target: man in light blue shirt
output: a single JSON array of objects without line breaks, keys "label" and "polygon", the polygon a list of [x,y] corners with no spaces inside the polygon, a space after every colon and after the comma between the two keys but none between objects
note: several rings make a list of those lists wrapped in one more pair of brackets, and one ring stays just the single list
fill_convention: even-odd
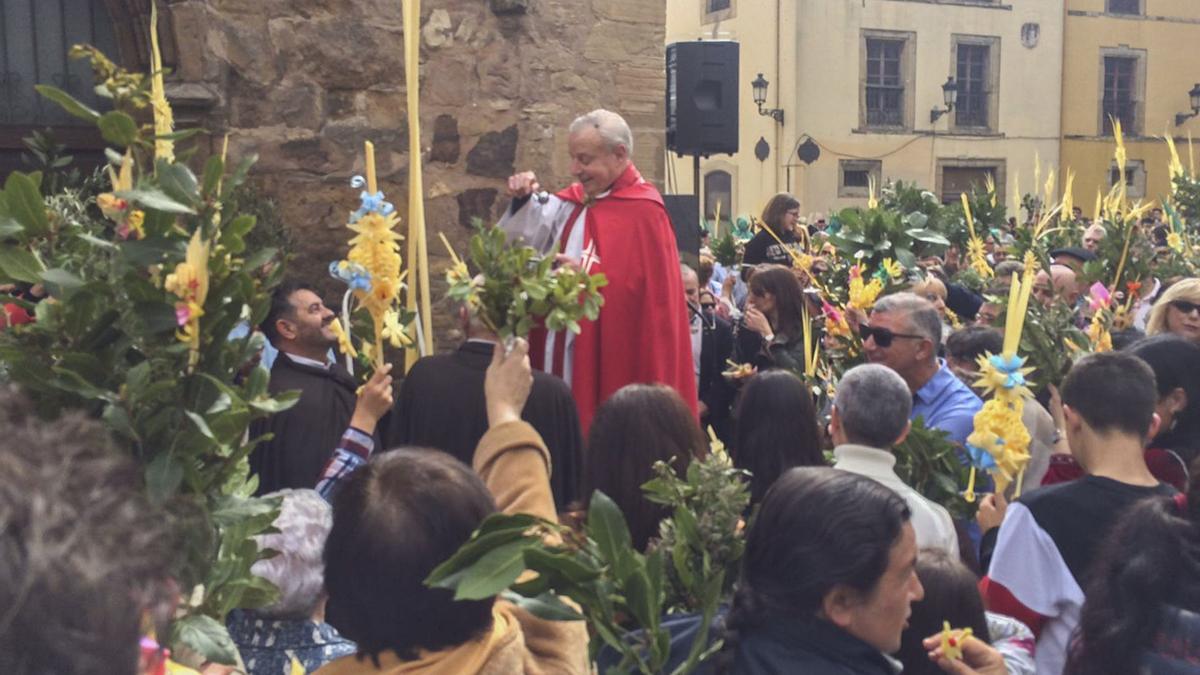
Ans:
[{"label": "man in light blue shirt", "polygon": [[982,400],[956,377],[937,353],[942,340],[942,325],[938,312],[930,302],[912,293],[899,293],[878,299],[867,323],[860,328],[868,361],[890,367],[905,380],[914,399],[910,419],[923,418],[927,427],[946,431],[952,441],[962,445],[973,431],[974,416],[982,407]]}]

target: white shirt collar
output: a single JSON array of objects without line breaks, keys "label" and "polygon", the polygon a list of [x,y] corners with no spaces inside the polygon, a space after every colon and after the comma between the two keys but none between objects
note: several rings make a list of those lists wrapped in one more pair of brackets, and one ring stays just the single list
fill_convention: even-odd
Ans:
[{"label": "white shirt collar", "polygon": [[331,367],[332,363],[317,361],[309,358],[286,352],[281,352],[294,362],[298,364],[319,368],[327,370]]},{"label": "white shirt collar", "polygon": [[899,478],[894,469],[896,461],[895,456],[889,451],[856,444],[845,444],[837,446],[834,450],[836,468],[842,469],[875,478],[887,478],[898,481]]}]

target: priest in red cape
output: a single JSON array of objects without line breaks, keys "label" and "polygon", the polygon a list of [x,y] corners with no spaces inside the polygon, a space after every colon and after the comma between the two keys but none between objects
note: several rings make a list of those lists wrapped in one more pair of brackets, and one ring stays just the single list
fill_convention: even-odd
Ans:
[{"label": "priest in red cape", "polygon": [[642,177],[631,161],[632,134],[623,117],[606,110],[597,110],[577,118],[568,128],[571,172],[578,182],[554,195],[539,193],[539,185],[532,171],[510,176],[507,188],[514,201],[499,223],[512,241],[518,241],[592,274],[605,273],[608,284],[601,292],[605,300],[597,321],[583,321],[581,333],[535,331],[530,340],[533,366],[562,377],[571,387],[585,435],[597,408],[618,389],[632,383],[665,384],[676,390],[695,413],[697,406],[697,384],[691,356],[690,332],[674,233],[659,191]]}]

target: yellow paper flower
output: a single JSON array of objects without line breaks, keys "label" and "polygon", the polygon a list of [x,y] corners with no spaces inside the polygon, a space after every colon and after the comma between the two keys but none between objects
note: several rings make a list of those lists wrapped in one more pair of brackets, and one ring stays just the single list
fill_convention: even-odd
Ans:
[{"label": "yellow paper flower", "polygon": [[338,345],[338,351],[353,358],[357,357],[357,353],[348,334],[344,330],[339,319],[335,318],[330,324],[330,328],[336,336]]},{"label": "yellow paper flower", "polygon": [[1182,254],[1184,251],[1184,243],[1180,233],[1173,231],[1167,235],[1167,245],[1176,252]]},{"label": "yellow paper flower", "polygon": [[412,339],[408,334],[405,327],[399,321],[399,314],[395,311],[389,311],[384,316],[384,325],[381,337],[389,342],[393,348],[400,348],[412,345]]},{"label": "yellow paper flower", "polygon": [[878,278],[872,278],[870,282],[864,282],[860,267],[856,265],[850,269],[848,289],[849,298],[848,307],[866,311],[870,310],[883,290],[883,284]]},{"label": "yellow paper flower", "polygon": [[899,279],[903,274],[903,267],[898,262],[891,258],[887,258],[882,261],[881,266],[890,279]]},{"label": "yellow paper flower", "polygon": [[164,283],[165,290],[179,297],[182,301],[176,304],[176,316],[180,327],[176,335],[179,340],[190,346],[189,369],[198,363],[200,342],[199,320],[202,315],[209,287],[208,261],[210,245],[201,239],[201,231],[197,228],[189,242],[184,261],[177,265],[174,272],[168,275]]},{"label": "yellow paper flower", "polygon": [[953,661],[962,659],[963,653],[962,645],[965,640],[973,635],[973,631],[970,627],[963,629],[952,629],[949,621],[943,621],[943,630],[940,638],[942,655],[946,658]]}]

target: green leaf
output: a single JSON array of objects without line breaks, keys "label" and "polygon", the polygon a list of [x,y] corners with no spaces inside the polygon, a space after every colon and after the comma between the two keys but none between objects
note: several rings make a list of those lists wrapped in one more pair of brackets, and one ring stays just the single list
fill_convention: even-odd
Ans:
[{"label": "green leaf", "polygon": [[541,574],[547,571],[552,571],[573,583],[585,583],[598,578],[601,574],[600,570],[588,566],[577,560],[575,556],[567,553],[554,553],[541,548],[531,548],[525,552],[525,560],[528,568]]},{"label": "green leaf", "polygon": [[114,250],[118,249],[117,245],[111,241],[105,240],[85,232],[82,232],[75,235],[81,240],[99,248]]},{"label": "green leaf", "polygon": [[44,270],[40,275],[41,280],[45,282],[47,289],[53,297],[61,297],[74,291],[80,288],[85,284],[84,280],[69,271],[59,268]]},{"label": "green leaf", "polygon": [[256,251],[245,258],[244,264],[244,268],[251,271],[256,270],[276,258],[279,252],[277,248],[272,248],[268,247]]},{"label": "green leaf", "polygon": [[233,665],[237,663],[237,649],[225,626],[212,617],[197,614],[193,614],[180,619],[173,624],[172,631],[175,641],[182,643],[201,655],[207,660],[220,664]]},{"label": "green leaf", "polygon": [[162,140],[176,142],[188,139],[205,131],[200,128],[189,128],[165,134],[158,134],[153,136],[153,140]]},{"label": "green leaf", "polygon": [[137,124],[132,117],[123,112],[115,110],[104,113],[97,122],[103,137],[106,141],[125,147],[132,145],[137,140],[138,130]]},{"label": "green leaf", "polygon": [[631,565],[632,539],[624,517],[616,503],[601,491],[597,490],[593,493],[588,509],[587,533],[595,541],[602,557],[615,571],[617,578],[623,577]]},{"label": "green leaf", "polygon": [[951,242],[938,232],[927,229],[914,228],[906,230],[906,234],[916,240],[941,246],[950,246]]},{"label": "green leaf", "polygon": [[166,196],[180,204],[192,207],[196,204],[198,197],[197,191],[198,187],[196,177],[186,165],[181,163],[171,163],[159,159],[156,163],[156,174],[159,187]]},{"label": "green leaf", "polygon": [[196,413],[191,411],[185,411],[185,413],[204,437],[216,441],[216,437],[203,417]]},{"label": "green leaf", "polygon": [[512,585],[525,569],[524,554],[527,549],[538,544],[536,540],[521,538],[495,548],[484,555],[463,574],[455,590],[455,600],[480,600],[493,597]]},{"label": "green leaf", "polygon": [[262,413],[273,414],[285,411],[294,406],[299,401],[300,391],[289,391],[275,394],[273,398],[262,398],[246,401],[249,407]]},{"label": "green leaf", "polygon": [[25,231],[21,224],[11,217],[6,215],[0,215],[0,239],[7,239],[15,237]]},{"label": "green leaf", "polygon": [[31,176],[14,171],[7,178],[4,190],[4,199],[9,215],[22,225],[27,236],[40,237],[48,234],[49,228],[45,204],[37,184]]},{"label": "green leaf", "polygon": [[206,195],[210,195],[214,192],[224,173],[224,163],[219,154],[213,154],[206,162],[203,174],[202,190],[202,194]]},{"label": "green leaf", "polygon": [[99,120],[100,114],[78,100],[68,93],[56,87],[37,83],[34,87],[36,91],[44,97],[56,103],[70,114],[93,124]]},{"label": "green leaf", "polygon": [[505,591],[502,595],[504,599],[539,618],[550,621],[571,621],[584,620],[584,616],[564,602],[557,596],[547,591],[534,597],[527,597],[519,594]]},{"label": "green leaf", "polygon": [[170,213],[183,214],[196,214],[192,208],[173,199],[157,188],[148,188],[117,192],[116,196],[131,201],[149,209]]},{"label": "green leaf", "polygon": [[0,272],[7,278],[32,284],[41,283],[41,274],[44,268],[40,261],[28,250],[15,246],[0,246]]},{"label": "green leaf", "polygon": [[184,472],[183,467],[173,458],[169,452],[163,452],[149,462],[145,470],[147,488],[153,498],[159,501],[163,501],[175,494],[183,480]]}]

